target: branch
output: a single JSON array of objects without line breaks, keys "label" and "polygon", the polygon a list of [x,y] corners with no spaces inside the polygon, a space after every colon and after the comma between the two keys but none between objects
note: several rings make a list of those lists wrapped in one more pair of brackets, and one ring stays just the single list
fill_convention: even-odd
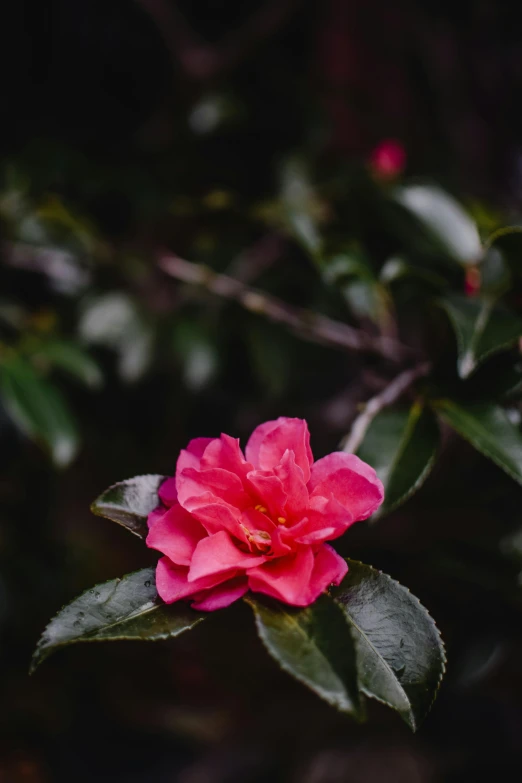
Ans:
[{"label": "branch", "polygon": [[390,338],[370,335],[343,323],[306,309],[294,307],[279,299],[251,287],[236,279],[215,272],[206,266],[186,261],[176,256],[168,256],[161,259],[158,266],[172,278],[188,283],[202,286],[212,293],[240,304],[247,310],[264,316],[277,323],[284,324],[306,339],[352,352],[373,353],[397,362],[410,358],[415,354],[410,348]]},{"label": "branch", "polygon": [[244,251],[240,253],[238,257],[231,262],[226,271],[227,274],[243,284],[250,284],[266,270],[272,266],[282,255],[286,245],[286,243],[280,235],[274,233],[265,235]]},{"label": "branch", "polygon": [[428,361],[407,370],[399,375],[380,393],[367,401],[362,412],[354,421],[349,435],[344,439],[341,445],[343,451],[349,453],[355,453],[361,444],[368,429],[375,416],[382,410],[397,401],[400,397],[418,378],[426,376],[431,370],[431,365]]}]

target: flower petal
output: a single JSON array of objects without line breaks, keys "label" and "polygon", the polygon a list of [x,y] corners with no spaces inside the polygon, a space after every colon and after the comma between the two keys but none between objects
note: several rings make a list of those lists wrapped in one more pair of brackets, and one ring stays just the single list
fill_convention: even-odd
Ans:
[{"label": "flower petal", "polygon": [[237,576],[215,587],[197,594],[194,597],[193,608],[202,611],[213,611],[224,608],[228,606],[243,596],[248,591],[248,582],[246,576]]},{"label": "flower petal", "polygon": [[301,535],[294,538],[295,542],[299,544],[312,545],[334,539],[340,536],[335,527],[327,527],[316,530],[311,529],[305,532]]},{"label": "flower petal", "polygon": [[167,557],[163,557],[158,562],[156,570],[156,586],[159,596],[164,602],[169,604],[182,599],[187,598],[200,591],[217,585],[235,575],[234,573],[222,574],[217,574],[211,577],[207,577],[190,582],[188,582],[188,568],[176,565]]},{"label": "flower petal", "polygon": [[253,493],[261,506],[266,508],[270,514],[275,519],[283,514],[287,498],[282,483],[278,477],[274,475],[272,471],[252,470],[247,475],[247,482]]},{"label": "flower petal", "polygon": [[309,501],[309,495],[302,469],[296,464],[294,451],[287,449],[283,455],[280,463],[275,467],[274,472],[281,482],[282,486],[287,497],[283,516],[287,517],[288,521],[292,521],[297,522],[305,514]]},{"label": "flower petal", "polygon": [[338,585],[342,580],[348,571],[348,567],[346,561],[341,556],[337,554],[333,548],[326,544],[317,551],[314,560],[314,564],[309,584],[307,600],[309,604],[313,602],[332,584]]},{"label": "flower petal", "polygon": [[201,469],[187,468],[178,472],[176,478],[179,503],[190,511],[196,505],[199,497],[211,493],[217,501],[222,500],[231,506],[241,510],[253,504],[250,497],[245,491],[239,477],[228,470],[219,468]]},{"label": "flower petal", "polygon": [[310,475],[310,468],[313,462],[313,456],[309,444],[310,438],[307,424],[303,419],[281,417],[274,421],[267,422],[257,427],[252,434],[245,449],[247,460],[257,468],[263,470],[270,470],[280,463],[282,457],[287,449],[292,450],[295,455],[295,462],[303,472],[305,482],[308,482]]},{"label": "flower petal", "polygon": [[227,470],[243,478],[248,471],[252,470],[253,466],[246,462],[239,444],[239,439],[233,438],[225,434],[221,434],[220,438],[212,440],[206,448],[201,461],[201,468],[219,468]]},{"label": "flower petal", "polygon": [[147,546],[157,550],[168,557],[176,564],[186,566],[190,565],[191,559],[198,542],[207,535],[205,529],[196,519],[177,504],[164,512],[155,522],[149,531],[146,541]]},{"label": "flower petal", "polygon": [[371,467],[354,455],[341,452],[334,452],[315,462],[312,467],[310,480],[308,486],[311,494],[328,498],[332,496],[348,510],[353,517],[353,521],[365,519],[373,513],[381,504],[384,496],[384,490],[382,484]]},{"label": "flower petal", "polygon": [[267,559],[264,555],[256,556],[241,550],[236,546],[228,533],[223,530],[213,535],[200,539],[192,557],[188,578],[190,582],[206,577],[233,570],[241,570],[260,565]]},{"label": "flower petal", "polygon": [[230,506],[223,501],[220,501],[210,493],[206,493],[206,495],[196,499],[190,498],[186,504],[193,515],[203,526],[209,535],[211,535],[224,530],[228,531],[231,535],[246,544],[247,540],[245,533],[242,526],[242,515],[239,510]]},{"label": "flower petal", "polygon": [[314,544],[341,536],[355,520],[348,510],[333,497],[312,496],[305,517],[296,524],[282,531],[281,534],[284,541],[293,542],[300,544]]},{"label": "flower petal", "polygon": [[260,592],[271,596],[288,604],[299,606],[305,606],[311,603],[308,599],[309,585],[314,565],[314,558],[311,548],[307,548],[292,554],[273,560],[253,569],[248,573],[250,589],[255,592]]},{"label": "flower petal", "polygon": [[211,442],[216,439],[199,437],[190,441],[186,449],[181,450],[180,454],[177,461],[176,470],[176,475],[182,470],[188,467],[196,468],[197,469],[200,467],[201,459],[205,450]]},{"label": "flower petal", "polygon": [[158,520],[162,518],[168,509],[164,505],[160,505],[148,514],[147,520],[147,524],[150,530],[154,524],[155,525]]},{"label": "flower petal", "polygon": [[166,479],[160,486],[158,492],[159,498],[165,506],[173,506],[177,501],[176,479],[173,477]]}]

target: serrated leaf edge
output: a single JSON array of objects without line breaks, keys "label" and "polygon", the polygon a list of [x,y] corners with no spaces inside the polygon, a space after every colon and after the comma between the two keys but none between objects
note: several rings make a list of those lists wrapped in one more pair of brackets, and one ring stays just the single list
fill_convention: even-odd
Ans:
[{"label": "serrated leaf edge", "polygon": [[[322,693],[318,693],[306,679],[296,674],[286,663],[282,662],[274,655],[271,647],[263,632],[258,613],[256,609],[255,601],[253,597],[247,594],[243,599],[253,610],[257,633],[263,645],[273,660],[275,660],[279,667],[318,696],[343,714],[348,714],[360,722],[364,717],[363,706],[362,702],[358,704],[353,704],[354,710],[352,711],[345,709],[335,700]],[[285,609],[285,604],[278,602],[278,605],[300,630],[300,626]],[[330,668],[332,668],[330,663],[324,654],[319,650],[322,656]],[[351,629],[348,630],[351,634]],[[300,607],[293,607],[298,609]]]},{"label": "serrated leaf edge", "polygon": [[[433,626],[438,643],[439,650],[441,654],[441,670],[434,690],[432,699],[424,715],[422,721],[429,714],[437,696],[442,681],[446,672],[447,659],[445,647],[440,631],[434,619],[415,594],[414,594],[406,587],[389,575],[378,569],[361,561],[357,561],[349,558],[345,558],[349,568],[351,564],[364,566],[384,577],[389,581],[394,583],[411,596],[413,600],[426,614],[429,618]],[[375,695],[361,685],[360,689],[366,696],[384,704],[400,714],[413,731],[415,733],[421,724],[416,722],[410,708],[409,715],[411,718],[411,722],[407,721],[402,712],[397,710],[395,706],[385,699]],[[343,608],[343,613],[347,618],[350,624],[358,630],[365,639],[367,638],[357,624],[350,618],[344,610],[343,606],[336,598],[332,596],[334,601]],[[409,703],[409,698],[403,689],[401,684],[398,683],[400,688]],[[396,675],[385,660],[386,666],[396,679]],[[382,657],[368,640],[370,647],[375,650],[376,654]],[[341,582],[339,588],[343,587]]]},{"label": "serrated leaf edge", "polygon": [[[30,676],[50,656],[59,649],[80,643],[101,643],[115,641],[142,641],[153,642],[175,638],[189,628],[184,629],[176,633],[161,633],[152,638],[142,638],[138,639],[134,636],[123,635],[109,639],[102,639],[95,636],[88,637],[89,632],[74,639],[59,643],[44,651],[42,655],[39,654],[44,642],[46,632],[55,619],[66,609],[78,600],[91,592],[94,588],[89,588],[61,607],[48,622],[37,643],[36,648],[32,656],[29,672]],[[154,602],[148,609],[142,610],[138,609],[127,617],[123,619],[104,626],[104,628],[112,628],[120,622],[126,622],[134,617],[169,605],[160,600],[159,602]],[[95,587],[102,587],[116,580],[115,590],[122,579],[145,572],[151,572],[154,577],[155,567],[150,567],[125,574],[124,576],[98,583]],[[195,621],[191,628],[206,619],[206,615],[200,615]]]}]

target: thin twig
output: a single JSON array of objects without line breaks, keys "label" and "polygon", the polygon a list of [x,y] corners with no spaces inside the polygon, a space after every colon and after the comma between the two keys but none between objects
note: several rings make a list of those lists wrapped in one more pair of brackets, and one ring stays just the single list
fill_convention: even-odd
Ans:
[{"label": "thin twig", "polygon": [[377,414],[385,408],[397,401],[402,394],[419,378],[427,375],[431,369],[431,365],[428,361],[400,373],[382,392],[372,398],[365,404],[364,409],[353,423],[350,433],[343,441],[341,445],[343,451],[350,453],[356,452],[362,442],[371,423]]},{"label": "thin twig", "polygon": [[230,300],[234,300],[250,311],[264,316],[275,322],[284,324],[306,339],[353,352],[375,353],[392,361],[398,362],[411,358],[414,354],[413,350],[397,341],[383,336],[373,336],[343,323],[306,309],[294,307],[279,299],[247,285],[231,277],[216,273],[208,267],[187,261],[173,255],[160,258],[159,264],[162,270],[175,279],[188,283],[203,286],[212,293]]},{"label": "thin twig", "polygon": [[280,235],[273,233],[263,236],[251,246],[237,256],[226,269],[225,273],[231,277],[245,284],[250,284],[277,261],[282,255],[286,244],[284,240]]}]

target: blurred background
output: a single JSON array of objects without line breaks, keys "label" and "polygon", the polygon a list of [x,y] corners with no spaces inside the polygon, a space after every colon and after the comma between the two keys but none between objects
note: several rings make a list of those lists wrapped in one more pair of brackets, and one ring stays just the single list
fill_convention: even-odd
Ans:
[{"label": "blurred background", "polygon": [[[246,439],[257,423],[282,415],[307,418],[316,458],[338,448],[364,401],[381,391],[409,363],[389,350],[351,349],[344,326],[371,340],[399,341],[434,364],[431,393],[509,401],[510,422],[520,428],[520,365],[517,345],[491,360],[467,381],[457,371],[458,346],[450,322],[434,301],[445,293],[472,301],[485,279],[472,243],[505,225],[522,225],[522,11],[516,3],[355,0],[23,0],[0,9],[1,72],[0,175],[0,593],[0,783],[122,782],[189,783],[420,783],[516,779],[522,768],[521,490],[515,481],[444,426],[434,470],[416,496],[379,522],[357,524],[339,543],[338,551],[383,569],[415,592],[437,620],[448,646],[449,670],[434,708],[416,736],[389,709],[372,702],[367,723],[359,726],[280,673],[258,643],[247,607],[234,607],[175,641],[77,646],[60,652],[29,678],[31,652],[48,619],[65,603],[92,585],[155,562],[156,556],[121,528],[91,514],[88,506],[110,483],[142,473],[173,474],[178,453],[191,437],[226,433]],[[521,241],[514,235],[500,242],[489,287],[514,314],[522,303]],[[201,264],[278,299],[250,300],[250,308],[215,292],[215,277],[190,264]],[[331,318],[326,337],[309,311]]]}]

